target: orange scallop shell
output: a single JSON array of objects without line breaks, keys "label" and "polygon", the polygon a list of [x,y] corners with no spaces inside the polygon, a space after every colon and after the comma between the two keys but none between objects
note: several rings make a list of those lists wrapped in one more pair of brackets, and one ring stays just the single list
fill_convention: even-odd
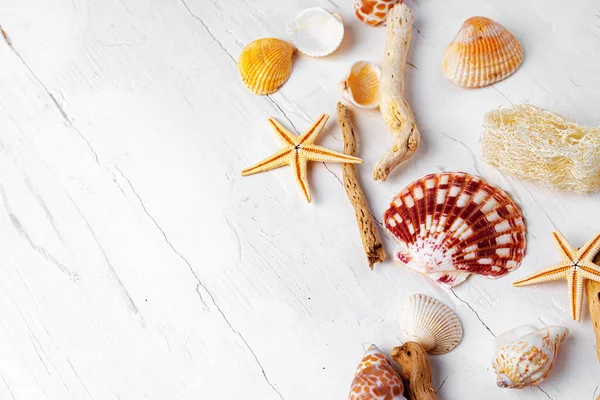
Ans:
[{"label": "orange scallop shell", "polygon": [[366,24],[371,26],[375,26],[380,24],[386,20],[389,10],[395,5],[402,2],[402,0],[356,0],[354,4],[354,8],[357,18]]},{"label": "orange scallop shell", "polygon": [[393,199],[384,216],[385,227],[400,241],[400,247],[393,252],[396,259],[411,268],[447,286],[454,286],[462,282],[471,274],[483,275],[489,278],[499,278],[518,268],[525,254],[526,246],[526,227],[520,208],[505,191],[490,185],[481,178],[464,173],[439,173],[426,176],[408,185]]},{"label": "orange scallop shell", "polygon": [[295,49],[292,45],[284,41],[273,38],[264,38],[253,41],[244,48],[239,58],[238,65],[238,70],[243,82],[249,90],[256,94],[265,95],[276,92],[287,80],[291,74],[292,70],[292,57]]},{"label": "orange scallop shell", "polygon": [[348,399],[351,400],[406,400],[403,395],[404,389],[403,382],[392,366],[388,359],[384,356],[376,345],[371,345],[361,361],[357,368]]},{"label": "orange scallop shell", "polygon": [[490,85],[504,79],[512,74],[517,70],[523,59],[523,53],[521,44],[508,30],[498,23],[486,17],[473,17],[466,20],[454,39],[445,51],[442,60],[442,67],[444,76],[454,83],[462,87],[472,88]]}]

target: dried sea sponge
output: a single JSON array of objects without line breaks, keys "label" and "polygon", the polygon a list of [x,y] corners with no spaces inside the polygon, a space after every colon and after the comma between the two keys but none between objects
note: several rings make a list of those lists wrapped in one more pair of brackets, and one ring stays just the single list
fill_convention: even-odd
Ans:
[{"label": "dried sea sponge", "polygon": [[528,104],[520,104],[509,108],[489,111],[485,116],[482,128],[482,150],[484,160],[493,166],[513,176],[537,182],[552,188],[569,190],[578,193],[590,193],[600,189],[600,127],[590,127],[577,124],[565,117]]}]

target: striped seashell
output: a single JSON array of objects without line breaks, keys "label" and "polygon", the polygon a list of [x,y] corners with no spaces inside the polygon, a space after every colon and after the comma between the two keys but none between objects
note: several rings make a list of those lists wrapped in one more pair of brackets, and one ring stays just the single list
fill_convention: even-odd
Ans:
[{"label": "striped seashell", "polygon": [[355,13],[358,19],[368,25],[372,26],[376,26],[387,20],[386,19],[389,11],[395,4],[402,3],[402,0],[355,0],[354,7]]},{"label": "striped seashell", "polygon": [[382,353],[377,346],[372,344],[357,367],[348,399],[351,400],[406,400],[403,395],[404,389],[403,382],[388,360]]},{"label": "striped seashell", "polygon": [[492,364],[497,376],[497,385],[502,388],[513,388],[520,389],[529,386],[537,386],[548,377],[556,359],[560,345],[568,334],[569,330],[561,326],[551,326],[527,334],[518,338],[500,349]]},{"label": "striped seashell", "polygon": [[376,65],[367,61],[359,61],[354,63],[345,79],[341,82],[343,99],[355,106],[361,108],[370,109],[377,108],[379,104],[379,86],[381,73],[381,69]]},{"label": "striped seashell", "polygon": [[444,76],[454,83],[462,87],[473,88],[487,86],[504,79],[512,74],[517,70],[523,59],[523,51],[520,43],[508,30],[498,23],[488,18],[482,17],[473,17],[466,20],[454,39],[444,52],[442,59],[442,67]]},{"label": "striped seashell", "polygon": [[413,294],[407,300],[402,308],[401,318],[400,322],[403,335],[406,341],[411,341],[419,343],[428,353],[435,354],[444,354],[455,348],[462,341],[463,331],[462,326],[457,316],[449,307],[437,300],[428,296],[421,294]]},{"label": "striped seashell", "polygon": [[273,38],[264,38],[253,41],[244,48],[239,58],[238,65],[238,70],[243,82],[249,90],[258,95],[266,95],[276,92],[288,79],[292,71],[292,56],[295,50],[292,45],[284,41]]},{"label": "striped seashell", "polygon": [[408,185],[394,198],[384,215],[385,226],[400,242],[400,247],[394,251],[396,260],[446,286],[452,287],[462,282],[472,273],[492,278],[498,278],[518,268],[524,256],[526,247],[526,226],[519,207],[506,192],[490,185],[481,178],[464,173],[439,173],[426,176]]}]

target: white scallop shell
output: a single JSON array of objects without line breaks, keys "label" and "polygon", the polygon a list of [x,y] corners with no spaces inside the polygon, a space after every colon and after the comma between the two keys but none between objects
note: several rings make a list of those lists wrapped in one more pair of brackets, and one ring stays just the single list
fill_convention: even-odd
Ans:
[{"label": "white scallop shell", "polygon": [[521,388],[538,385],[547,378],[555,362],[560,345],[569,332],[567,328],[559,326],[551,326],[527,334],[502,347],[495,358],[492,365],[497,375],[497,386],[504,388]]},{"label": "white scallop shell", "polygon": [[305,9],[295,16],[288,26],[288,33],[292,42],[299,51],[307,55],[314,57],[321,57],[326,56],[334,52],[340,45],[344,36],[344,26],[340,15],[329,12],[319,7]]},{"label": "white scallop shell", "polygon": [[379,107],[379,84],[381,73],[379,66],[367,61],[358,61],[353,64],[344,80],[341,82],[342,96],[344,100],[357,107],[361,108],[370,109]]},{"label": "white scallop shell", "polygon": [[449,307],[437,300],[422,294],[412,294],[403,305],[401,317],[401,327],[402,333],[406,341],[413,341],[422,345],[426,351],[432,354],[443,354],[448,352],[455,348],[462,339],[463,333],[461,324],[457,316]]}]

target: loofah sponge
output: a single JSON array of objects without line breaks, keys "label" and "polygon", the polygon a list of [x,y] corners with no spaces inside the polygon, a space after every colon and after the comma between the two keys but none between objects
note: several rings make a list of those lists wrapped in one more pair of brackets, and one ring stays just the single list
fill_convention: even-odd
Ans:
[{"label": "loofah sponge", "polygon": [[515,177],[535,181],[555,189],[564,189],[580,193],[590,193],[600,189],[600,127],[590,127],[579,125],[568,119],[559,115],[531,105],[521,104],[504,109],[489,111],[485,116],[482,128],[482,149],[484,160],[493,166]]}]

